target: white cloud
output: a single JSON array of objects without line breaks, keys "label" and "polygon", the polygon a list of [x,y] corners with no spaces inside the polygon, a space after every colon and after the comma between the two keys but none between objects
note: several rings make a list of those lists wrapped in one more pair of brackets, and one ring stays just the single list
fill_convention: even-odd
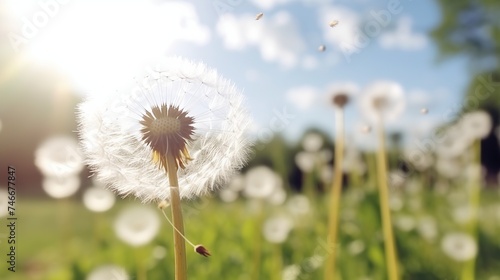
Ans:
[{"label": "white cloud", "polygon": [[[359,26],[361,22],[360,16],[352,10],[346,7],[329,5],[331,6],[322,7],[318,9],[319,17],[319,24],[322,29],[324,38],[332,47],[343,50],[353,50],[358,48],[357,46],[359,38]],[[339,23],[333,28],[328,25],[333,20],[337,20]]]},{"label": "white cloud", "polygon": [[275,7],[276,6],[286,4],[287,2],[291,2],[291,0],[252,0],[253,4],[260,8],[264,10],[269,10]]},{"label": "white cloud", "polygon": [[302,86],[300,87],[289,89],[286,95],[287,100],[295,105],[298,109],[302,110],[306,110],[310,108],[314,104],[317,99],[318,95],[318,91],[316,88],[309,86]]},{"label": "white cloud", "polygon": [[417,33],[413,33],[411,29],[412,25],[412,21],[410,17],[404,16],[398,20],[396,29],[391,31],[386,32],[381,35],[379,39],[379,42],[382,47],[388,49],[397,49],[409,51],[419,50],[425,47],[428,42],[428,38],[423,34]]},{"label": "white cloud", "polygon": [[255,20],[255,16],[247,14],[243,15],[239,15],[227,14],[219,18],[216,28],[217,32],[222,38],[225,47],[232,50],[242,50],[250,46],[254,46],[258,48],[262,57],[265,61],[276,62],[288,68],[295,66],[299,61],[299,57],[305,48],[305,43],[296,24],[289,13],[285,12],[279,12],[271,18],[264,17],[258,21]]}]

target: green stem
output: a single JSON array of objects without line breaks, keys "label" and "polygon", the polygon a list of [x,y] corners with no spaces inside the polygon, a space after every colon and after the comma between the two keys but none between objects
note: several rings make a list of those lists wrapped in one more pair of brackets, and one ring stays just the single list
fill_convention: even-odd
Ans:
[{"label": "green stem", "polygon": [[394,280],[399,279],[397,263],[397,258],[393,233],[389,203],[389,197],[387,173],[387,162],[385,150],[385,137],[384,126],[381,117],[378,127],[379,147],[377,154],[377,173],[379,192],[379,196],[384,239],[385,251],[389,280]]},{"label": "green stem", "polygon": [[[470,235],[475,238],[477,243],[478,220],[479,208],[480,204],[481,184],[481,144],[480,140],[476,140],[473,146],[474,158],[473,166],[479,168],[474,174],[470,182],[470,189],[468,190],[469,198],[469,206],[472,212],[472,219],[468,225],[467,229]],[[461,276],[461,280],[475,280],[475,267],[476,259],[474,258],[465,263],[463,267]]]},{"label": "green stem", "polygon": [[281,279],[282,277],[282,257],[281,244],[274,244],[274,270],[275,274],[273,279]]},{"label": "green stem", "polygon": [[184,227],[183,222],[181,205],[178,182],[176,164],[175,160],[172,155],[167,154],[167,158],[166,159],[167,163],[166,170],[169,178],[170,188],[170,199],[172,215],[172,219],[174,226],[173,232],[174,236],[175,265],[175,280],[187,280],[186,252],[184,239],[182,235],[184,234]]},{"label": "green stem", "polygon": [[333,244],[333,251],[327,257],[325,264],[325,269],[324,280],[330,280],[334,279],[336,271],[336,247],[339,222],[340,202],[342,187],[342,175],[343,177],[342,167],[344,148],[344,116],[343,109],[341,108],[336,111],[336,129],[335,152],[334,175],[332,188],[330,191],[330,205],[328,227],[328,244]]},{"label": "green stem", "polygon": [[262,240],[262,226],[264,215],[263,211],[262,210],[263,204],[262,206],[262,201],[259,201],[257,222],[255,227],[256,231],[254,237],[255,237],[254,250],[254,269],[253,267],[254,277],[251,279],[260,279],[261,260]]}]

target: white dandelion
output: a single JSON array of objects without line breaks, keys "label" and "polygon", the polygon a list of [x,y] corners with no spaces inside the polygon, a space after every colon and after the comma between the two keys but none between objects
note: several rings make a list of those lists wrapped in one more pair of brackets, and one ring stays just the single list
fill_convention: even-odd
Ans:
[{"label": "white dandelion", "polygon": [[367,87],[365,93],[362,97],[361,102],[362,111],[368,119],[378,121],[382,119],[386,122],[394,121],[405,110],[405,101],[403,88],[398,83],[390,81],[377,81]]},{"label": "white dandelion", "polygon": [[133,207],[127,208],[120,213],[114,223],[114,229],[116,234],[119,239],[132,246],[136,247],[144,245],[152,241],[157,234],[160,228],[160,220],[156,211],[146,206],[137,206]]},{"label": "white dandelion", "polygon": [[44,176],[57,176],[61,177],[75,175],[81,172],[84,166],[83,161],[83,157],[80,152],[77,140],[68,136],[55,136],[45,140],[45,141],[40,144],[35,152],[35,164]]},{"label": "white dandelion", "polygon": [[112,208],[115,202],[115,195],[111,191],[100,186],[96,185],[86,189],[83,195],[83,202],[86,208],[92,211],[97,212],[104,212]]},{"label": "white dandelion", "polygon": [[311,172],[314,168],[316,164],[317,158],[316,153],[302,151],[302,152],[297,153],[295,156],[295,162],[301,171],[305,173]]},{"label": "white dandelion", "polygon": [[288,217],[284,216],[276,216],[270,218],[266,220],[263,226],[263,234],[266,240],[271,243],[283,243],[288,237],[289,233],[293,227],[293,222]]},{"label": "white dandelion", "polygon": [[473,237],[469,235],[464,233],[457,232],[448,234],[441,240],[441,247],[444,253],[449,257],[459,262],[464,262],[472,259],[476,257],[478,249],[476,242]]},{"label": "white dandelion", "polygon": [[51,177],[45,177],[42,182],[42,188],[50,197],[54,198],[59,199],[71,196],[77,192],[80,186],[81,182],[79,177],[75,175],[60,177],[49,176]]},{"label": "white dandelion", "polygon": [[104,265],[94,269],[87,277],[86,280],[129,280],[130,278],[124,268],[120,267],[116,265]]},{"label": "white dandelion", "polygon": [[426,216],[428,217],[424,217],[419,220],[417,226],[417,230],[420,235],[427,240],[431,241],[435,239],[438,235],[438,231],[435,219],[430,216]]},{"label": "white dandelion", "polygon": [[245,135],[250,119],[242,106],[243,96],[229,81],[219,76],[216,71],[208,68],[204,64],[194,63],[178,58],[167,60],[155,69],[130,92],[116,94],[105,100],[101,98],[91,98],[79,106],[79,131],[88,164],[96,174],[98,180],[104,183],[121,195],[133,195],[145,202],[169,200],[171,182],[166,173],[169,156],[172,170],[177,169],[178,185],[181,199],[201,196],[221,185],[233,175],[234,171],[242,167],[247,158],[248,144]]},{"label": "white dandelion", "polygon": [[356,84],[349,82],[344,83],[339,83],[333,84],[328,87],[327,95],[328,99],[328,103],[332,104],[336,107],[342,108],[348,104],[354,96],[358,93],[359,89]]},{"label": "white dandelion", "polygon": [[483,139],[491,133],[492,127],[492,121],[491,117],[487,112],[483,111],[477,111],[469,113],[463,115],[458,124],[462,127],[465,136],[471,138],[471,140]]},{"label": "white dandelion", "polygon": [[222,201],[228,203],[233,202],[238,199],[239,193],[230,188],[224,188],[219,192],[219,196]]},{"label": "white dandelion", "polygon": [[246,197],[258,199],[263,199],[267,198],[278,188],[282,186],[282,181],[280,177],[272,170],[268,167],[264,166],[256,166],[246,172],[245,179],[245,188],[243,192]]},{"label": "white dandelion", "polygon": [[309,214],[311,211],[311,207],[310,202],[307,196],[301,194],[297,194],[297,195],[292,196],[288,201],[286,205],[289,213],[293,215],[294,216],[303,216]]},{"label": "white dandelion", "polygon": [[312,132],[307,134],[306,134],[303,140],[302,141],[302,146],[306,152],[316,152],[320,150],[323,145],[324,141],[322,136],[321,135],[317,133]]},{"label": "white dandelion", "polygon": [[300,266],[295,264],[291,265],[289,265],[284,268],[282,272],[282,280],[296,280],[300,276],[301,270]]}]

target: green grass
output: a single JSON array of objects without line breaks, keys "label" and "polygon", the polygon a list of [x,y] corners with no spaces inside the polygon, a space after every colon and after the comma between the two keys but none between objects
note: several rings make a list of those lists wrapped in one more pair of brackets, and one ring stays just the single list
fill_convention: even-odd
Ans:
[{"label": "green grass", "polygon": [[[121,200],[108,212],[101,214],[89,212],[77,199],[65,201],[25,199],[18,196],[17,205],[17,273],[7,272],[5,265],[7,244],[2,238],[2,267],[0,279],[84,279],[92,269],[104,264],[114,264],[124,267],[132,279],[136,278],[137,260],[145,262],[148,279],[172,279],[174,271],[171,227],[163,220],[159,235],[149,244],[139,248],[133,248],[116,238],[113,229],[113,221],[120,209],[139,202],[129,200]],[[189,279],[250,279],[254,268],[254,251],[259,230],[258,218],[243,199],[227,204],[212,198],[207,200],[188,202],[183,205],[185,220],[186,233],[191,242],[204,244],[213,255],[207,259],[191,251],[189,246],[187,257]],[[414,194],[402,192],[404,207],[393,214],[395,218],[403,214],[416,220],[425,216],[435,218],[438,234],[434,240],[423,239],[415,227],[407,232],[395,227],[396,243],[400,260],[400,269],[404,279],[458,279],[462,266],[448,257],[441,250],[440,241],[443,234],[456,230],[465,230],[465,226],[452,221],[451,206],[446,196],[428,190]],[[343,279],[386,279],[386,272],[377,193],[356,187],[345,190],[341,207],[338,266]],[[278,247],[263,240],[261,246],[260,279],[276,279],[276,250],[280,251],[283,267],[298,265],[301,272],[300,279],[322,279],[322,265],[316,267],[311,260],[314,256],[325,257],[328,252],[326,241],[327,202],[326,197],[321,197],[311,203],[313,210],[308,216],[294,219],[296,224],[285,243]],[[478,239],[480,250],[477,262],[476,279],[485,279],[500,274],[500,218],[497,192],[483,190]],[[286,211],[283,207],[265,205],[263,210],[266,217]],[[164,259],[154,259],[153,252],[158,245],[164,247],[167,253]],[[348,245],[360,240],[365,249],[354,254]],[[422,204],[421,209],[415,209],[414,204]],[[7,233],[3,225],[1,233]]]}]

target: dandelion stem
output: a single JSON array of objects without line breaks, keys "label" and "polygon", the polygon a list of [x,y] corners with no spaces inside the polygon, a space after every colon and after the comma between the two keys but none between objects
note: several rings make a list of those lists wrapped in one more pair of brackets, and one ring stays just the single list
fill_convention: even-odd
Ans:
[{"label": "dandelion stem", "polygon": [[[479,169],[475,171],[471,179],[470,184],[470,189],[468,190],[469,202],[469,206],[472,212],[472,218],[468,226],[468,230],[471,236],[475,238],[477,243],[477,231],[478,223],[477,221],[480,203],[481,181],[481,173],[480,169],[481,165],[481,144],[480,140],[475,140],[473,147],[474,158],[473,167],[478,167]],[[461,277],[462,280],[475,280],[475,258],[471,258],[463,267]]]},{"label": "dandelion stem", "polygon": [[389,205],[389,197],[387,173],[387,162],[385,150],[385,135],[383,122],[380,116],[378,126],[379,148],[377,152],[377,174],[379,190],[379,194],[384,240],[385,251],[389,280],[394,280],[399,279],[395,243],[391,220],[391,215]]},{"label": "dandelion stem", "polygon": [[170,199],[174,232],[174,240],[175,262],[175,280],[186,280],[187,278],[186,255],[185,244],[183,235],[184,229],[180,197],[177,174],[176,162],[174,157],[167,153],[166,158],[167,163],[166,167],[170,185]]},{"label": "dandelion stem", "polygon": [[330,206],[328,226],[328,244],[332,244],[334,249],[328,256],[325,265],[325,271],[324,280],[330,280],[334,279],[336,271],[336,246],[339,222],[340,200],[342,189],[342,167],[344,148],[344,113],[343,108],[338,108],[336,111],[336,127],[335,152],[334,175],[332,188],[330,191]]}]

